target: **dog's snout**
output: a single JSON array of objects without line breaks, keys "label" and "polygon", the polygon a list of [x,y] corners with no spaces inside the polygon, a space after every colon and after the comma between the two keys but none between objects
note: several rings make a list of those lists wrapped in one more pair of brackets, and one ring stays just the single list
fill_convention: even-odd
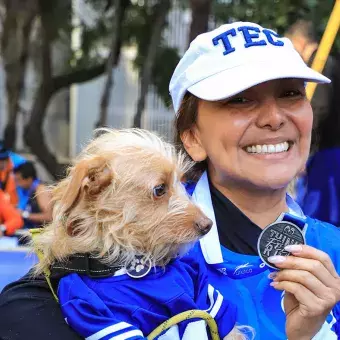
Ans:
[{"label": "dog's snout", "polygon": [[205,217],[200,217],[195,223],[195,225],[197,229],[200,233],[201,235],[205,235],[210,231],[213,224],[213,223],[209,218]]}]

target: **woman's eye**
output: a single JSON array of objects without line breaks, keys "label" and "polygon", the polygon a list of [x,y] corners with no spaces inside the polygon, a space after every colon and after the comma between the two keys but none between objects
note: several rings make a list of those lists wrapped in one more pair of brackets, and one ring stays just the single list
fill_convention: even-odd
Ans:
[{"label": "woman's eye", "polygon": [[250,100],[246,99],[248,98],[242,97],[236,97],[229,99],[227,102],[227,103],[238,104],[248,103]]},{"label": "woman's eye", "polygon": [[292,97],[303,96],[304,94],[299,90],[288,90],[290,91],[286,91],[283,93],[283,97]]},{"label": "woman's eye", "polygon": [[166,189],[166,185],[164,184],[160,184],[162,185],[159,185],[153,188],[153,194],[154,198],[159,198],[165,195],[167,191]]}]

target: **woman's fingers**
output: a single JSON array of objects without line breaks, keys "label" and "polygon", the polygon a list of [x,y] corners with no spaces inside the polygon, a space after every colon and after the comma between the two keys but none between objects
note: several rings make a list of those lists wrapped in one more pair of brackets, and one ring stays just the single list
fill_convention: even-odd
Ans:
[{"label": "woman's fingers", "polygon": [[[340,281],[339,277],[336,273],[334,268],[332,264],[330,266],[327,262],[327,258],[323,255],[323,263],[319,260],[315,259],[300,257],[300,252],[298,255],[290,256],[274,256],[267,259],[271,262],[275,264],[278,268],[283,269],[291,269],[308,272],[312,274],[327,287],[333,288],[339,291],[339,299],[340,297]],[[322,256],[321,252],[317,251],[317,253],[311,252],[308,249],[307,254],[315,256],[315,255]]]},{"label": "woman's fingers", "polygon": [[339,276],[335,269],[335,268],[328,254],[322,251],[310,246],[306,245],[293,245],[285,247],[286,250],[292,253],[292,255],[299,257],[309,259],[319,260],[330,273],[332,275],[335,277]]},{"label": "woman's fingers", "polygon": [[288,281],[282,281],[278,282],[272,282],[271,284],[275,289],[288,292],[294,295],[298,301],[300,306],[299,308],[304,317],[318,316],[321,314],[328,314],[333,307],[334,303],[327,300],[321,299],[315,295],[308,289],[306,287],[299,283]]},{"label": "woman's fingers", "polygon": [[[287,308],[287,333],[291,336],[303,325],[305,330],[311,330],[310,334],[314,334],[319,328],[330,311],[340,299],[340,279],[328,255],[320,250],[304,245],[292,245],[285,248],[285,250],[291,253],[291,256],[274,256],[267,259],[272,263],[276,265],[282,271],[279,271],[271,284],[275,289],[286,291],[287,295],[285,298],[285,308]],[[301,334],[301,330],[296,338],[300,338]]]},{"label": "woman's fingers", "polygon": [[311,273],[304,270],[300,270],[286,269],[277,273],[274,279],[274,282],[279,282],[286,281],[298,283],[306,288],[320,299],[324,299],[334,304],[338,301],[335,301],[334,294],[331,288],[327,287],[316,277]]},{"label": "woman's fingers", "polygon": [[322,263],[316,260],[309,259],[292,256],[276,256],[268,259],[269,261],[275,264],[278,268],[283,269],[291,269],[303,271],[306,271],[313,274],[317,278],[324,284],[328,286],[330,283],[333,287],[335,283],[332,281],[337,281],[332,274],[326,269]]}]

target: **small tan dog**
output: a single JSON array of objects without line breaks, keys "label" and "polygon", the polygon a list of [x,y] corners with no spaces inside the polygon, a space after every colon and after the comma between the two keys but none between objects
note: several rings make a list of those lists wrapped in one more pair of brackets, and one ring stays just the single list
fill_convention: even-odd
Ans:
[{"label": "small tan dog", "polygon": [[[146,301],[154,294],[162,295],[164,290],[168,289],[164,282],[168,272],[177,277],[189,265],[185,262],[179,264],[179,255],[184,255],[195,242],[210,230],[212,223],[190,199],[180,181],[184,173],[192,166],[181,154],[176,154],[175,148],[152,133],[137,129],[115,130],[105,129],[101,135],[95,139],[84,149],[76,160],[67,177],[53,188],[52,193],[54,203],[53,220],[35,240],[34,246],[42,251],[43,257],[36,268],[36,273],[40,273],[57,261],[65,261],[74,254],[90,254],[109,266],[122,267],[114,277],[96,280],[75,274],[71,274],[61,279],[58,292],[62,310],[69,324],[81,335],[86,338],[93,335],[115,327],[131,326],[133,331],[145,337],[149,331],[156,327],[145,306],[142,324],[132,324],[127,300],[131,291],[140,291]],[[120,308],[126,305],[127,310],[118,321],[114,310],[115,320],[110,320],[104,328],[105,321],[98,322],[98,314],[92,323],[78,316],[83,314],[80,306],[76,316],[70,312],[72,301],[83,301],[94,292],[102,305],[103,301],[108,305],[107,301],[93,285],[105,284],[118,279],[108,287],[119,291],[112,291],[110,295]],[[144,263],[148,262],[154,270],[141,279],[134,279],[126,275],[126,267],[142,254]],[[224,339],[245,339],[235,325],[234,319],[231,332]],[[143,284],[150,284],[151,279],[154,290],[148,298]],[[171,287],[179,280],[188,283],[188,277],[174,279],[170,277]],[[193,305],[183,309],[206,309],[192,301]],[[165,320],[183,310],[173,310],[171,315],[164,315]],[[89,323],[87,331],[83,331],[85,320]],[[93,314],[102,307],[93,306]],[[118,299],[118,295],[126,288],[126,292]],[[223,315],[223,321],[230,319],[228,315]],[[110,300],[109,305],[113,308],[115,302]],[[97,300],[90,300],[89,304],[96,304]],[[71,285],[76,290],[71,294]],[[192,290],[197,285],[193,281]],[[190,295],[197,295],[195,291]],[[118,282],[121,288],[117,288]]]}]

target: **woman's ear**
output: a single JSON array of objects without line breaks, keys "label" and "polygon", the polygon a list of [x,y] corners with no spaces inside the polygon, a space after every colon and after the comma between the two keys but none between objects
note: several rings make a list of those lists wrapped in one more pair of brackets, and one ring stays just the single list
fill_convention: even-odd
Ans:
[{"label": "woman's ear", "polygon": [[68,183],[62,199],[64,210],[66,214],[76,205],[82,196],[91,196],[96,195],[103,191],[112,182],[113,176],[112,171],[108,164],[106,159],[102,157],[94,157],[96,158],[86,159],[81,161],[71,170]]},{"label": "woman's ear", "polygon": [[199,133],[196,127],[194,125],[193,127],[183,132],[180,136],[184,147],[186,151],[195,162],[199,162],[203,161],[207,158],[207,154],[203,146],[199,137]]}]

